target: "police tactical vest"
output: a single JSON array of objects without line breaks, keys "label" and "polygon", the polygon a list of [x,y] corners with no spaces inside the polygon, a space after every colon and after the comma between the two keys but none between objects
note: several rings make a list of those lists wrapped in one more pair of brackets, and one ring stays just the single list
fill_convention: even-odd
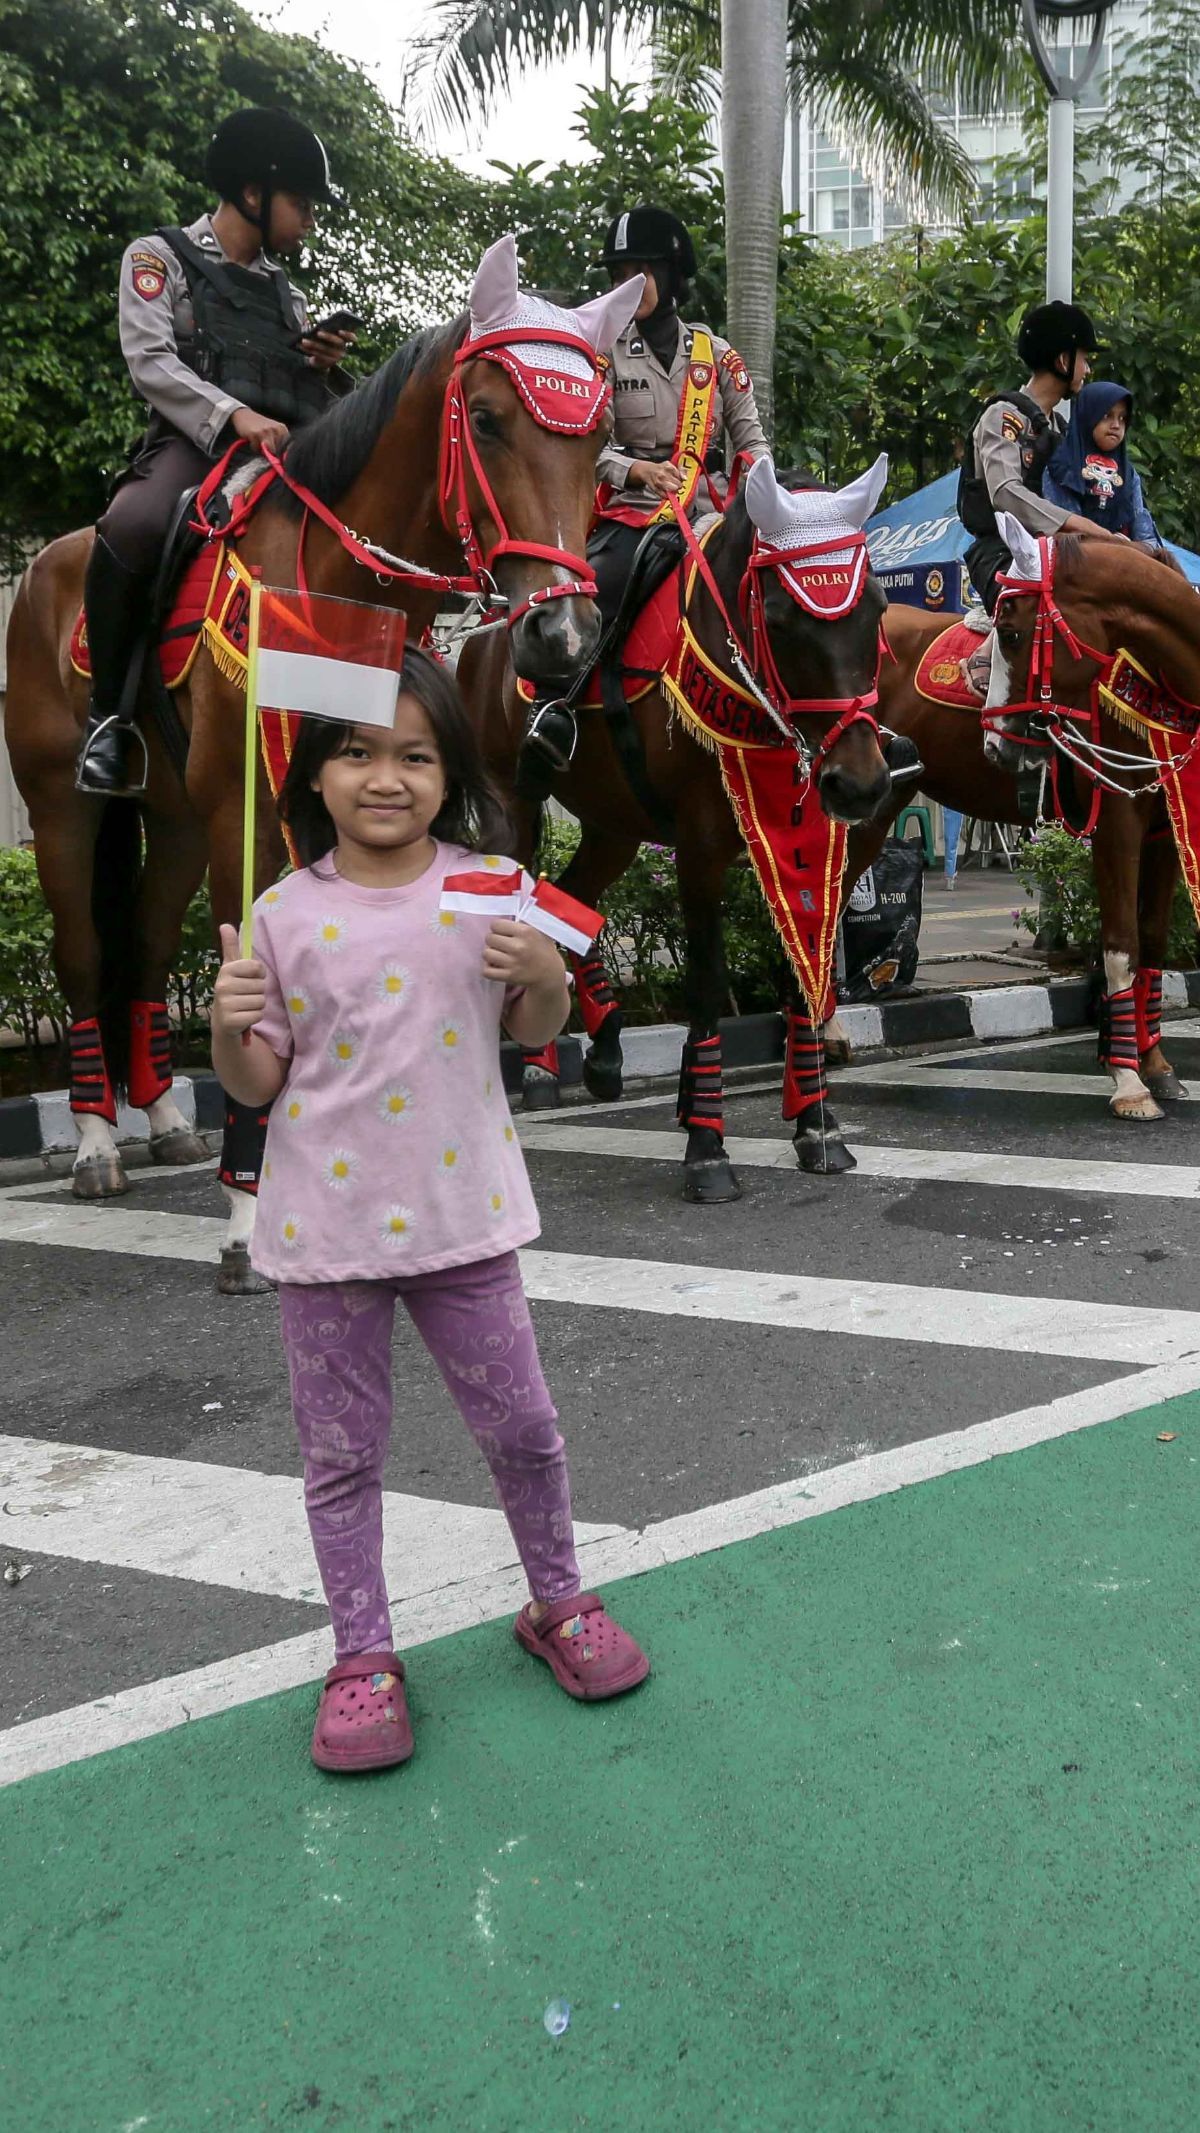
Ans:
[{"label": "police tactical vest", "polygon": [[172,248],[184,271],[194,316],[194,333],[178,340],[179,357],[196,373],[257,413],[300,428],[328,410],[335,396],[325,379],[289,341],[302,330],[285,274],[273,265],[264,276],[234,263],[207,257],[180,228],[162,228],[156,234]]},{"label": "police tactical vest", "polygon": [[[1044,470],[1058,440],[1058,433],[1050,418],[1036,401],[1021,391],[993,394],[980,413],[997,404],[1011,405],[1027,419],[1030,433],[1021,440],[1021,475],[1023,486],[1041,495]],[[966,530],[976,538],[999,538],[996,514],[986,483],[977,466],[975,451],[975,427],[966,440],[957,499],[958,515]]]}]

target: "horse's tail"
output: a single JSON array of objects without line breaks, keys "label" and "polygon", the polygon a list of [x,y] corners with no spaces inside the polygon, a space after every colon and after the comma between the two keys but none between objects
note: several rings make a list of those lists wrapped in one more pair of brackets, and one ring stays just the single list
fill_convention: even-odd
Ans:
[{"label": "horse's tail", "polygon": [[131,1005],[137,985],[135,910],[143,869],[141,819],[137,804],[125,798],[107,801],[96,840],[92,881],[92,916],[101,947],[101,971],[99,1016],[105,1062],[115,1092],[121,1097],[127,1093],[131,1053]]}]

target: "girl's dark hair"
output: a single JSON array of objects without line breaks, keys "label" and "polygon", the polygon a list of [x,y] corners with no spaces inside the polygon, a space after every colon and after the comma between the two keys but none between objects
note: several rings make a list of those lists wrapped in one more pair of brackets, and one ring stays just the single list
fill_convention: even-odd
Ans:
[{"label": "girl's dark hair", "polygon": [[[456,680],[446,665],[416,647],[405,649],[400,689],[420,702],[433,730],[447,782],[446,798],[430,832],[441,840],[479,851],[507,852],[514,832],[503,800],[486,770],[478,742]],[[336,829],[323,800],[311,785],[324,763],[347,747],[354,722],[342,724],[323,719],[303,718],[278,798],[278,808],[303,865],[311,865],[332,850],[337,841]]]}]

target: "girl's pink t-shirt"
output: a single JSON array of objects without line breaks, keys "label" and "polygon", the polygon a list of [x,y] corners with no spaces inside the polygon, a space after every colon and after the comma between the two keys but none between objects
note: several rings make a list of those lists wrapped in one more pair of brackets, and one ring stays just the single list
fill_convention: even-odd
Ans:
[{"label": "girl's pink t-shirt", "polygon": [[271,1111],[251,1258],[260,1272],[278,1283],[323,1283],[424,1273],[500,1254],[536,1238],[540,1225],[502,1083],[499,1050],[501,1016],[512,995],[480,974],[488,916],[439,911],[446,872],[512,865],[438,843],[433,864],[416,882],[391,890],[344,882],[329,857],[268,889],[254,907],[254,953],[268,972],[267,1010],[256,1031],[290,1067]]}]

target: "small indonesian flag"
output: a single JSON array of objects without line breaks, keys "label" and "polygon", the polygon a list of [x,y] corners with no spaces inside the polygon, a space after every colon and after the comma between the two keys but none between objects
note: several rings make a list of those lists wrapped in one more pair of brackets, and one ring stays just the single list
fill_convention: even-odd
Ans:
[{"label": "small indonesian flag", "polygon": [[445,875],[440,903],[441,911],[473,914],[487,918],[514,917],[552,939],[560,946],[580,955],[586,952],[604,924],[602,915],[569,896],[543,877],[535,886],[520,866],[489,856],[475,869]]},{"label": "small indonesian flag", "polygon": [[584,955],[604,925],[603,916],[562,891],[544,877],[534,887],[519,915],[523,922],[553,939],[558,945],[577,955]]},{"label": "small indonesian flag", "polygon": [[446,874],[439,907],[443,911],[465,913],[485,916],[490,919],[519,916],[529,885],[529,878],[518,864],[495,862],[490,868],[485,864],[478,869]]},{"label": "small indonesian flag", "polygon": [[263,586],[259,609],[257,699],[259,708],[387,729],[393,725],[400,687],[406,632],[406,616],[394,610],[335,598]]}]

